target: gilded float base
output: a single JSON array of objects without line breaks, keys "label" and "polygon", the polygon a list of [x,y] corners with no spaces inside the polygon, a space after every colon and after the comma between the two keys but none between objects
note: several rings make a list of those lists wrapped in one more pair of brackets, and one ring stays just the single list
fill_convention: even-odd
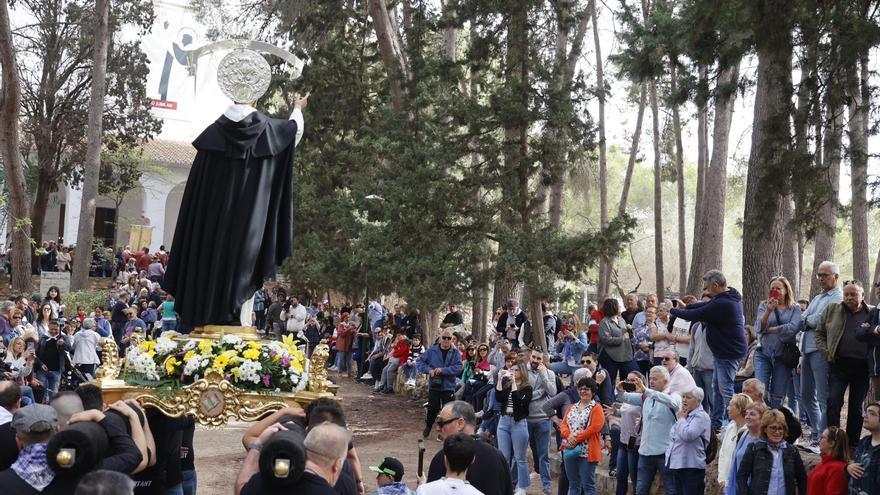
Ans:
[{"label": "gilded float base", "polygon": [[184,337],[191,339],[207,339],[218,340],[224,335],[232,335],[237,336],[246,341],[255,341],[263,339],[257,331],[256,327],[250,326],[216,325],[203,325],[195,328],[190,334]]}]

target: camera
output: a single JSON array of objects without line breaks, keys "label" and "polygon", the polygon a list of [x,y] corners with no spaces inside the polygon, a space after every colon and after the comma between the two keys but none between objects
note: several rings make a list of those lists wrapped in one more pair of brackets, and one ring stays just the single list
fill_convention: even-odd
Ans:
[{"label": "camera", "polygon": [[636,388],[636,385],[632,383],[626,382],[622,382],[622,387],[625,392],[635,392]]}]

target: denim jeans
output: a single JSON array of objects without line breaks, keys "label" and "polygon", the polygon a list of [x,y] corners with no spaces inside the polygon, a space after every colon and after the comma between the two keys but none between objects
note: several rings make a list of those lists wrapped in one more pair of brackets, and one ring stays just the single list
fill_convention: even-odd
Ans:
[{"label": "denim jeans", "polygon": [[714,361],[715,371],[713,374],[713,391],[714,395],[713,404],[714,406],[711,415],[711,425],[714,432],[720,429],[724,419],[728,419],[727,414],[727,407],[734,393],[734,383],[736,372],[741,361],[737,359],[722,359],[716,357]]},{"label": "denim jeans", "polygon": [[569,486],[568,495],[596,495],[595,476],[595,472],[598,462],[590,462],[585,458],[579,456],[564,459],[564,463],[569,482]]},{"label": "denim jeans", "polygon": [[552,422],[548,419],[535,421],[527,421],[527,425],[529,438],[529,444],[537,463],[541,477],[543,490],[546,494],[551,488],[551,476],[549,456],[550,439],[550,435],[552,428]]},{"label": "denim jeans", "polygon": [[184,492],[182,483],[167,488],[167,495],[184,495]]},{"label": "denim jeans", "polygon": [[827,407],[827,426],[840,426],[840,413],[844,403],[844,399],[847,389],[849,390],[846,430],[851,445],[857,445],[860,438],[863,424],[862,405],[868,392],[869,380],[869,373],[867,360],[845,358],[837,358],[834,363],[829,365],[829,393]]},{"label": "denim jeans", "polygon": [[196,495],[197,489],[197,474],[195,470],[185,470],[181,472],[183,480],[182,483],[184,495]]},{"label": "denim jeans", "polygon": [[828,374],[828,366],[827,362],[819,351],[815,351],[803,355],[801,361],[801,403],[808,417],[812,430],[811,439],[817,442],[821,433],[827,426],[827,406],[829,385]]},{"label": "denim jeans", "polygon": [[379,389],[384,388],[388,390],[393,390],[397,374],[397,370],[399,366],[399,358],[390,358],[386,366],[382,369],[381,376],[378,386]]},{"label": "denim jeans", "polygon": [[[171,319],[167,320],[163,319],[161,322],[161,332],[163,333],[167,331],[176,331],[178,327],[178,323],[176,319],[172,320]],[[263,329],[258,326],[257,329]]]},{"label": "denim jeans", "polygon": [[761,350],[756,350],[754,356],[755,378],[764,383],[765,387],[768,392],[767,397],[770,408],[779,408],[782,404],[788,389],[789,383],[791,379],[791,369],[783,365],[781,357],[771,357],[767,355]]},{"label": "denim jeans", "polygon": [[42,402],[48,402],[57,393],[59,388],[61,375],[60,371],[46,371],[38,370],[36,373],[37,379],[42,383],[45,390]]},{"label": "denim jeans", "polygon": [[348,376],[351,376],[351,352],[337,351],[335,365],[339,373],[344,371],[348,373]]},{"label": "denim jeans", "polygon": [[509,464],[516,463],[516,478],[512,468],[510,474],[514,487],[526,489],[530,483],[527,453],[529,442],[529,433],[526,418],[516,422],[511,415],[502,415],[499,420],[497,432],[497,440],[499,448]]},{"label": "denim jeans", "polygon": [[682,469],[674,469],[670,470],[675,484],[676,493],[680,495],[702,495],[705,490],[705,469],[687,468]]},{"label": "denim jeans", "polygon": [[559,362],[553,363],[552,362],[551,369],[555,374],[560,375],[573,375],[574,371],[575,371],[581,367],[578,365],[574,366],[570,366],[563,361]]},{"label": "denim jeans", "polygon": [[[657,455],[639,455],[637,481],[635,495],[649,495],[655,476],[659,472],[666,495],[678,495],[675,489],[675,483],[672,477],[670,470],[666,468],[665,461],[665,454]],[[716,365],[718,361],[716,358]]]},{"label": "denim jeans", "polygon": [[638,463],[639,459],[638,446],[634,446],[631,451],[627,445],[621,444],[618,450],[616,468],[617,471],[616,476],[616,495],[628,495],[628,488],[627,477],[635,489],[637,485]]},{"label": "denim jeans", "polygon": [[29,386],[25,385],[21,385],[20,387],[22,399],[22,406],[28,405],[36,402],[34,396],[33,389]]},{"label": "denim jeans", "polygon": [[415,380],[417,375],[417,371],[414,364],[402,364],[403,373],[407,380]]},{"label": "denim jeans", "polygon": [[704,410],[711,413],[713,406],[714,396],[713,377],[714,373],[713,369],[705,370],[690,369],[691,373],[697,387],[700,387],[704,392],[704,398],[702,404]]},{"label": "denim jeans", "polygon": [[789,408],[791,409],[795,416],[798,416],[802,424],[808,424],[809,422],[804,409],[801,404],[800,391],[801,386],[800,381],[800,375],[795,368],[791,372],[791,380],[788,387],[787,394]]}]

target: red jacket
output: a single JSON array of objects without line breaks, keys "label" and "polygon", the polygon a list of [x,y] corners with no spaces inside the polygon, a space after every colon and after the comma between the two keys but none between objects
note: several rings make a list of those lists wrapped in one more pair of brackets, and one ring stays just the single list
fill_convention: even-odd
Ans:
[{"label": "red jacket", "polygon": [[391,357],[399,359],[401,363],[405,363],[406,359],[409,357],[409,353],[410,347],[408,341],[405,339],[396,342],[393,348],[391,353]]},{"label": "red jacket", "polygon": [[588,328],[589,342],[591,344],[598,344],[599,342],[598,332],[599,324],[602,320],[604,318],[604,314],[599,310],[591,312],[590,317],[595,323],[589,324]]},{"label": "red jacket", "polygon": [[848,478],[845,470],[846,466],[846,462],[839,460],[833,458],[829,455],[822,454],[820,463],[814,467],[807,477],[807,495],[847,495],[848,491]]},{"label": "red jacket", "polygon": [[337,331],[336,350],[339,352],[350,352],[352,347],[353,338],[356,330],[350,322],[340,322],[337,327]]}]

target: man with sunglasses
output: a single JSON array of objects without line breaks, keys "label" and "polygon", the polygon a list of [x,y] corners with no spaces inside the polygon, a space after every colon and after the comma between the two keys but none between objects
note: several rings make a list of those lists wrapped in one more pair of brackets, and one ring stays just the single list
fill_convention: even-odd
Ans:
[{"label": "man with sunglasses", "polygon": [[423,434],[423,438],[427,438],[430,434],[435,420],[443,405],[454,400],[454,393],[456,389],[455,379],[462,373],[462,361],[460,352],[453,345],[453,335],[450,329],[443,329],[439,341],[428,349],[416,363],[419,371],[428,375],[428,406],[426,414],[426,424]]},{"label": "man with sunglasses", "polygon": [[[474,437],[476,441],[474,445],[475,449],[474,462],[467,471],[466,478],[471,485],[485,495],[512,495],[514,491],[511,476],[504,474],[509,473],[510,468],[501,451],[475,436],[476,419],[473,407],[465,401],[454,401],[445,405],[437,417],[437,427],[442,440],[459,432]],[[431,460],[427,475],[427,482],[439,480],[447,474],[442,450],[439,450]]]},{"label": "man with sunglasses", "polygon": [[842,290],[838,287],[839,271],[838,266],[830,261],[823,261],[817,266],[816,275],[821,291],[812,299],[802,317],[801,331],[803,331],[801,345],[801,404],[806,413],[812,428],[811,441],[808,447],[811,451],[819,453],[819,436],[828,423],[826,414],[828,395],[828,364],[824,357],[818,350],[816,343],[816,329],[827,306],[840,302],[843,297]]},{"label": "man with sunglasses", "polygon": [[823,312],[815,333],[816,346],[827,362],[829,371],[828,377],[829,387],[827,407],[827,426],[840,426],[840,412],[843,406],[845,394],[849,389],[847,423],[846,428],[850,445],[854,445],[858,442],[862,427],[861,405],[867,395],[869,382],[868,349],[864,342],[860,341],[857,335],[863,324],[867,325],[870,308],[864,301],[864,290],[860,281],[850,280],[843,283],[843,302],[829,305]]}]

